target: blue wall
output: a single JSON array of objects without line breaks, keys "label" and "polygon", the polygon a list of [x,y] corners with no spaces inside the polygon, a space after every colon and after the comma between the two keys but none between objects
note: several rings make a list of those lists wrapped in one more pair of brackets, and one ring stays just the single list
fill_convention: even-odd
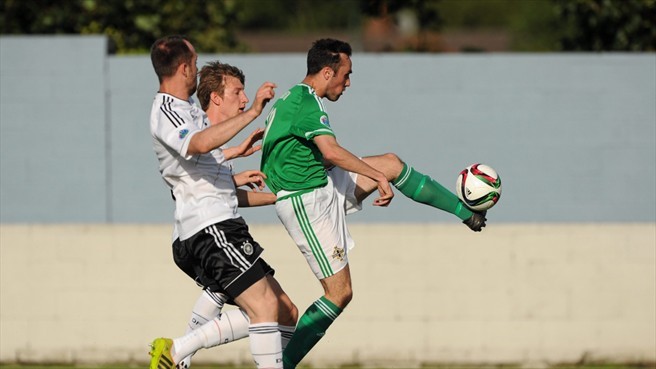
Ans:
[{"label": "blue wall", "polygon": [[[483,162],[496,168],[503,180],[503,194],[498,206],[489,212],[489,222],[654,222],[656,218],[656,54],[355,54],[351,86],[337,103],[326,103],[339,143],[361,156],[393,151],[413,166],[453,189],[458,171],[473,162]],[[33,222],[172,222],[173,203],[159,176],[148,130],[149,109],[158,85],[148,56],[107,56],[104,37],[77,37],[0,37],[0,220],[6,223]],[[250,97],[265,79],[278,83],[279,96],[305,75],[305,56],[301,54],[200,55],[199,66],[217,58],[242,68],[247,76],[247,92]],[[366,210],[353,216],[352,222],[454,222],[455,217],[408,200],[398,193],[390,208],[383,209],[365,205]],[[273,208],[244,209],[242,213],[251,223],[277,223]],[[257,168],[259,154],[236,162],[239,169]],[[263,127],[264,113],[239,138],[255,127]]]}]

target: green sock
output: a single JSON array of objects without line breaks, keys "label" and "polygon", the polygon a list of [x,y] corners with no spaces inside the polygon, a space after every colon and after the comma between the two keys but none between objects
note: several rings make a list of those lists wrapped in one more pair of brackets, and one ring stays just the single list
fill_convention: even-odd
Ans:
[{"label": "green sock", "polygon": [[293,335],[283,352],[283,364],[285,369],[294,369],[302,359],[323,336],[328,328],[339,315],[342,310],[333,303],[324,297],[322,297],[310,306],[300,318]]},{"label": "green sock", "polygon": [[403,194],[413,200],[451,213],[463,220],[470,218],[473,214],[456,195],[448,190],[443,186],[426,175],[418,172],[411,167],[404,163],[404,166],[400,175],[393,183],[396,188]]}]

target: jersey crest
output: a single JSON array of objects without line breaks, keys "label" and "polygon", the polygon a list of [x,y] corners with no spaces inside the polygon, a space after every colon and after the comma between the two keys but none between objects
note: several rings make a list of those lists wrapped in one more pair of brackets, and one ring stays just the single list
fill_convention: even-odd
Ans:
[{"label": "jersey crest", "polygon": [[345,252],[344,248],[343,248],[336,246],[335,246],[333,251],[332,258],[337,260],[342,261],[344,260]]},{"label": "jersey crest", "polygon": [[320,118],[320,123],[326,126],[330,127],[329,120],[328,116],[326,115],[322,115]]}]

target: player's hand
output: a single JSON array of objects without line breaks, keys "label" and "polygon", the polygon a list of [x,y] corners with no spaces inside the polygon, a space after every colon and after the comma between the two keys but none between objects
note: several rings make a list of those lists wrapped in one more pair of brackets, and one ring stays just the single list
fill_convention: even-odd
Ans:
[{"label": "player's hand", "polygon": [[376,183],[378,184],[379,197],[374,200],[373,205],[376,206],[387,207],[391,202],[394,196],[394,194],[392,190],[388,180],[384,177]]},{"label": "player's hand", "polygon": [[481,232],[482,228],[486,226],[486,211],[482,211],[484,212],[474,212],[472,216],[469,218],[463,221],[463,223],[469,227],[472,231],[477,232]]},{"label": "player's hand", "polygon": [[260,171],[256,170],[247,170],[233,175],[233,180],[236,187],[247,186],[254,191],[260,191],[264,189],[265,185],[264,179],[266,178],[266,175]]},{"label": "player's hand", "polygon": [[231,159],[239,157],[246,157],[251,155],[261,149],[261,145],[254,145],[257,141],[261,140],[264,134],[264,130],[262,128],[258,128],[250,134],[246,139],[237,146],[225,149],[224,152],[226,159]]},{"label": "player's hand", "polygon": [[269,82],[265,82],[258,90],[255,96],[255,99],[250,109],[252,110],[259,116],[268,102],[275,96],[275,92],[276,84]]}]

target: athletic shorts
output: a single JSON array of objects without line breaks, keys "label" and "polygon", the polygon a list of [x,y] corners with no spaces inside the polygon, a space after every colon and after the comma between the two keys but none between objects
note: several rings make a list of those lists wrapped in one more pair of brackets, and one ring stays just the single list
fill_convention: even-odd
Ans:
[{"label": "athletic shorts", "polygon": [[346,215],[354,213],[362,209],[362,203],[357,201],[355,194],[358,173],[355,173],[346,171],[341,168],[335,166],[328,170],[328,176],[337,192],[338,200],[344,207]]},{"label": "athletic shorts", "polygon": [[173,243],[173,259],[177,266],[203,288],[216,293],[223,293],[233,300],[253,284],[269,274],[273,275],[274,271],[260,256],[263,250],[259,244],[253,239],[248,230],[248,226],[241,217],[220,222],[207,227],[188,239],[182,240],[176,239]]},{"label": "athletic shorts", "polygon": [[339,168],[334,168],[329,171],[328,184],[313,191],[291,196],[276,202],[276,211],[281,221],[305,258],[316,277],[320,280],[333,275],[344,268],[348,263],[348,251],[353,248],[355,244],[348,230],[346,223],[346,214],[360,210],[361,206],[354,197],[356,175],[345,171]]}]

